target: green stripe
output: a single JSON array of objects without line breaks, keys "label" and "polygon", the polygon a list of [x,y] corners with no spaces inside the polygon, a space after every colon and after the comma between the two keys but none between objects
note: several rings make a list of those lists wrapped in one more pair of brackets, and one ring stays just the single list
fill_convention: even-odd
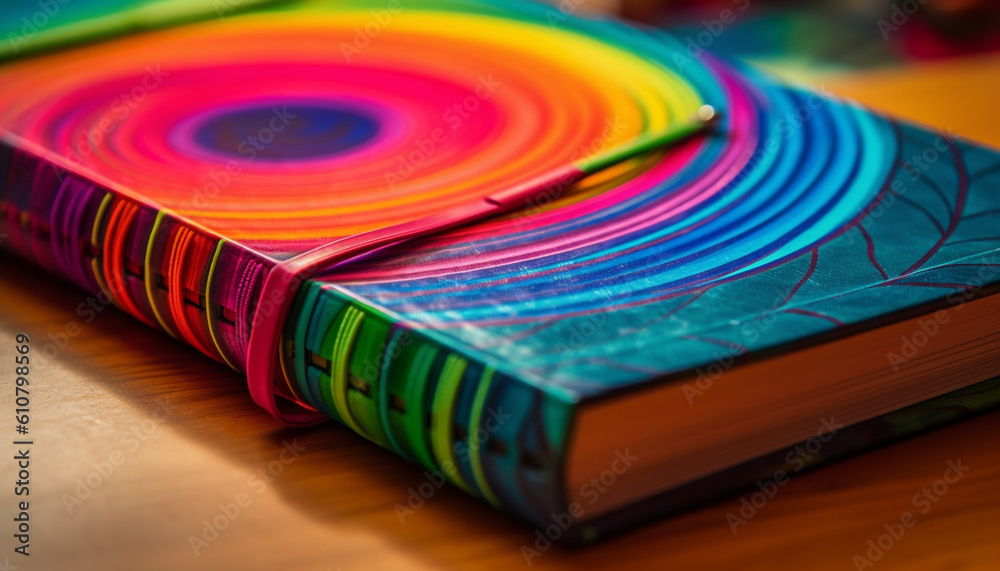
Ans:
[{"label": "green stripe", "polygon": [[481,442],[476,438],[481,422],[490,388],[492,384],[494,369],[487,367],[483,372],[473,400],[469,428],[469,446],[471,466],[476,483],[482,493],[482,496],[497,508],[502,508],[500,500],[494,493],[488,483],[481,462],[481,447],[485,442]]},{"label": "green stripe", "polygon": [[341,325],[338,329],[331,360],[331,383],[324,383],[324,388],[329,387],[323,395],[339,413],[342,419],[351,429],[365,437],[370,438],[368,434],[354,419],[347,402],[349,357],[357,334],[364,318],[363,312],[352,306],[348,306],[345,310],[344,318]]},{"label": "green stripe", "polygon": [[603,170],[643,153],[656,150],[682,141],[704,130],[710,123],[699,120],[695,120],[673,125],[662,131],[641,135],[608,151],[589,158],[580,160],[575,163],[578,168],[585,173],[592,174]]},{"label": "green stripe", "polygon": [[469,493],[476,493],[465,480],[460,470],[452,448],[454,440],[453,428],[455,423],[455,405],[460,385],[468,362],[457,355],[449,355],[442,370],[439,382],[436,388],[432,406],[432,421],[430,433],[431,441],[434,453],[442,470],[452,482]]},{"label": "green stripe", "polygon": [[414,453],[423,465],[431,469],[437,469],[437,465],[428,446],[428,438],[425,416],[426,388],[432,368],[439,352],[434,346],[427,344],[420,344],[413,365],[409,371],[409,377],[406,383],[406,434]]}]

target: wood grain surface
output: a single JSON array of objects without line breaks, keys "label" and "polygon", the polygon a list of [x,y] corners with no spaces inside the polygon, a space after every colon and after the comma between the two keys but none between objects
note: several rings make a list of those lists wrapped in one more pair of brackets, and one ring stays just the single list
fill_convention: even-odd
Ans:
[{"label": "wood grain surface", "polygon": [[[0,465],[0,569],[41,570],[292,569],[296,570],[515,569],[527,567],[521,546],[534,544],[534,530],[451,487],[438,488],[425,504],[401,521],[394,508],[425,480],[422,471],[335,424],[301,431],[282,428],[251,402],[243,377],[112,308],[87,312],[87,294],[3,254],[0,258],[0,429],[4,442]],[[906,512],[914,512],[916,523],[872,564],[875,569],[1000,569],[1000,412],[992,412],[795,477],[734,534],[725,516],[741,509],[737,496],[632,531],[583,550],[553,546],[531,561],[533,569],[857,569],[858,559]],[[1000,116],[995,109],[1000,59],[988,58],[823,80],[826,88],[902,116],[1000,147]],[[14,553],[14,400],[14,336],[21,331],[31,336],[32,355],[49,355],[32,363],[30,558]],[[912,498],[942,479],[950,460],[970,468],[922,513]],[[206,521],[225,528],[214,536]],[[190,537],[203,540],[196,552]]]}]

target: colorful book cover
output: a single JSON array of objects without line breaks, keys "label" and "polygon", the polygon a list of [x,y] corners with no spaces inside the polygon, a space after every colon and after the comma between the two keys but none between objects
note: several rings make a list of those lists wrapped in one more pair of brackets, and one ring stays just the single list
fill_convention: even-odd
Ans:
[{"label": "colorful book cover", "polygon": [[[7,248],[247,375],[255,400],[284,422],[301,425],[332,418],[380,445],[445,476],[453,484],[539,526],[572,507],[588,474],[570,459],[599,440],[613,448],[614,429],[584,431],[584,409],[666,389],[687,402],[673,422],[681,428],[714,401],[752,394],[755,387],[726,382],[731,371],[927,312],[956,310],[997,283],[1000,155],[980,145],[885,117],[830,96],[777,83],[750,68],[691,51],[668,35],[607,19],[583,19],[540,3],[439,2],[299,2],[13,59],[0,66],[0,230]],[[813,417],[787,417],[787,439],[763,438],[720,461],[712,447],[688,451],[703,477],[691,481],[644,467],[654,481],[581,514],[574,534],[588,538],[641,516],[613,516],[619,504],[634,505],[783,450],[828,407],[805,389],[802,370],[782,376],[787,398],[814,402]],[[908,386],[905,402],[894,384],[872,389],[872,403],[838,417],[849,427],[878,421],[894,411],[993,377],[979,361],[949,386]],[[886,375],[917,366],[902,336],[900,349],[884,358]],[[750,424],[772,410],[745,408],[738,420]],[[617,417],[615,424],[641,427],[658,419]]]}]

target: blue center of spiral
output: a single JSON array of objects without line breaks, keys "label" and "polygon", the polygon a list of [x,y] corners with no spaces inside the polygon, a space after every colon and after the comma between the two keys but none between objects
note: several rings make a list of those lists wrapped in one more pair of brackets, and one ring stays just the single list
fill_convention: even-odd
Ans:
[{"label": "blue center of spiral", "polygon": [[379,129],[377,121],[352,109],[310,104],[291,105],[266,105],[230,111],[211,118],[198,127],[194,135],[196,142],[204,148],[245,159],[281,161],[329,156],[356,148],[375,137]]}]

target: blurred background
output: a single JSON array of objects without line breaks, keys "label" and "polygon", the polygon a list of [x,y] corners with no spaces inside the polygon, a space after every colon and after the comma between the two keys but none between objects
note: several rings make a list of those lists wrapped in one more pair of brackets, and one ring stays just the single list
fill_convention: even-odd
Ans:
[{"label": "blurred background", "polygon": [[876,110],[1000,148],[1000,116],[995,107],[996,92],[1000,89],[1000,2],[983,0],[853,0],[798,2],[779,0],[546,0],[561,11],[579,13],[611,13],[669,31],[691,51],[703,49],[726,58],[746,60],[787,81],[811,86],[854,100]]},{"label": "blurred background", "polygon": [[1000,50],[1000,2],[983,0],[853,0],[800,2],[773,0],[548,0],[562,10],[607,11],[671,31],[684,41],[691,40],[694,45],[722,55],[742,57],[781,72],[824,73],[890,65],[919,60],[938,60]]}]

